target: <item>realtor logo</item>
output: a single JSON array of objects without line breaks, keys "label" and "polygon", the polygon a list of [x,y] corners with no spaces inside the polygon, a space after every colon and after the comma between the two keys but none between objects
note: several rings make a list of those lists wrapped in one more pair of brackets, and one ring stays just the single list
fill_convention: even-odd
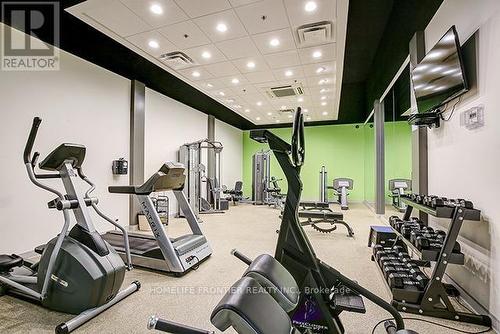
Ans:
[{"label": "realtor logo", "polygon": [[59,12],[59,2],[54,2],[4,1],[1,6],[2,18],[1,45],[1,70],[6,71],[47,71],[59,69]]}]

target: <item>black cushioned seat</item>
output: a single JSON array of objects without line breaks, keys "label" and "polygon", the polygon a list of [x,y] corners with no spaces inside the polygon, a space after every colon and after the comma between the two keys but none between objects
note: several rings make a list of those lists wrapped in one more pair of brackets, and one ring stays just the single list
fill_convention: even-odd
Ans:
[{"label": "black cushioned seat", "polygon": [[268,254],[263,254],[254,259],[245,272],[243,276],[251,277],[258,281],[261,286],[263,286],[285,311],[289,312],[295,308],[299,302],[300,292],[296,282],[292,276],[282,264],[278,262],[275,258]]},{"label": "black cushioned seat", "polygon": [[212,324],[221,331],[226,331],[229,327],[233,327],[238,334],[286,334],[297,333],[292,327],[291,320],[287,314],[273,298],[265,290],[256,280],[250,277],[243,277],[237,281],[225,295],[212,312],[211,319]]},{"label": "black cushioned seat", "polygon": [[14,254],[10,255],[4,254],[0,254],[0,272],[6,272],[15,267],[19,267],[23,265],[23,259],[20,257]]}]

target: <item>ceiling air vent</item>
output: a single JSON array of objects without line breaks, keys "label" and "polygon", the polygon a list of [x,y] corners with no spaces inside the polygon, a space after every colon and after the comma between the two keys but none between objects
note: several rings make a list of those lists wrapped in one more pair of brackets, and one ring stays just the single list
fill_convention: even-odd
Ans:
[{"label": "ceiling air vent", "polygon": [[316,45],[328,43],[333,41],[334,37],[333,30],[333,26],[332,22],[325,21],[309,24],[298,27],[297,30],[298,41],[300,45]]},{"label": "ceiling air vent", "polygon": [[295,112],[295,110],[291,108],[287,108],[289,109],[281,109],[280,108],[279,113],[286,114],[294,114]]},{"label": "ceiling air vent", "polygon": [[194,65],[194,61],[187,55],[185,53],[178,51],[174,51],[176,52],[172,52],[164,54],[163,54],[159,57],[161,61],[171,68],[176,70],[186,68],[191,66]]},{"label": "ceiling air vent", "polygon": [[304,93],[302,86],[299,84],[295,84],[297,85],[290,85],[274,87],[269,88],[266,92],[270,98],[277,98],[288,97],[292,96],[303,95]]}]

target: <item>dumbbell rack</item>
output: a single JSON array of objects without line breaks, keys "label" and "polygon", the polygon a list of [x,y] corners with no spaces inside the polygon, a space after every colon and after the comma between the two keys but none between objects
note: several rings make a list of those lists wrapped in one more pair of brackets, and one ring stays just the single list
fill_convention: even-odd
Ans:
[{"label": "dumbbell rack", "polygon": [[420,251],[408,240],[404,238],[402,234],[393,229],[397,236],[397,240],[402,240],[413,252],[420,260],[436,262],[432,274],[429,278],[429,282],[424,290],[420,303],[412,303],[402,300],[397,300],[393,299],[392,304],[400,311],[475,324],[487,326],[491,326],[491,320],[489,316],[483,315],[479,315],[467,312],[462,312],[455,309],[450,300],[445,285],[442,281],[444,274],[449,263],[463,265],[464,263],[464,258],[462,253],[453,253],[453,249],[464,220],[473,221],[480,221],[480,210],[474,209],[470,209],[458,206],[455,207],[445,206],[433,208],[417,203],[406,197],[401,197],[401,201],[408,205],[402,220],[409,220],[413,209],[421,211],[438,218],[449,218],[451,221],[443,246],[440,251]]}]

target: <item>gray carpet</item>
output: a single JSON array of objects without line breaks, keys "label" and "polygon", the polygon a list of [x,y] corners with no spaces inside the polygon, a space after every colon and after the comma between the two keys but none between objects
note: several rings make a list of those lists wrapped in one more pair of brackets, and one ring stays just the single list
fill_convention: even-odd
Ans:
[{"label": "gray carpet", "polygon": [[[239,205],[224,214],[202,216],[204,220],[202,227],[213,249],[213,255],[195,271],[179,278],[136,269],[126,274],[125,284],[138,279],[142,284],[141,290],[78,329],[75,333],[147,333],[146,324],[150,315],[155,314],[172,320],[207,329],[213,329],[209,321],[211,311],[221,297],[225,289],[237,280],[245,269],[245,265],[229,254],[231,249],[236,248],[249,256],[254,257],[264,252],[273,254],[277,236],[275,231],[279,226],[279,211],[268,207],[247,205]],[[380,225],[378,218],[362,204],[351,204],[351,210],[345,213],[345,220],[350,223],[356,234],[354,239],[348,238],[344,228],[339,226],[338,230],[330,234],[323,234],[306,227],[307,234],[316,251],[317,256],[380,296],[388,300],[389,296],[386,286],[374,263],[370,261],[371,249],[366,246],[370,225]],[[70,316],[46,310],[40,307],[8,296],[0,297],[0,333],[52,333],[57,324],[70,318]],[[388,317],[385,312],[367,301],[367,314],[343,313],[341,317],[347,333],[371,333],[372,328],[378,321]],[[419,322],[408,321],[406,326],[422,333],[439,333],[444,334],[457,332]],[[166,231],[172,236],[177,236],[188,231],[187,224],[181,220],[173,220]],[[467,330],[474,330],[478,327],[438,319],[426,318],[434,321]],[[384,333],[381,326],[375,333]]]}]

